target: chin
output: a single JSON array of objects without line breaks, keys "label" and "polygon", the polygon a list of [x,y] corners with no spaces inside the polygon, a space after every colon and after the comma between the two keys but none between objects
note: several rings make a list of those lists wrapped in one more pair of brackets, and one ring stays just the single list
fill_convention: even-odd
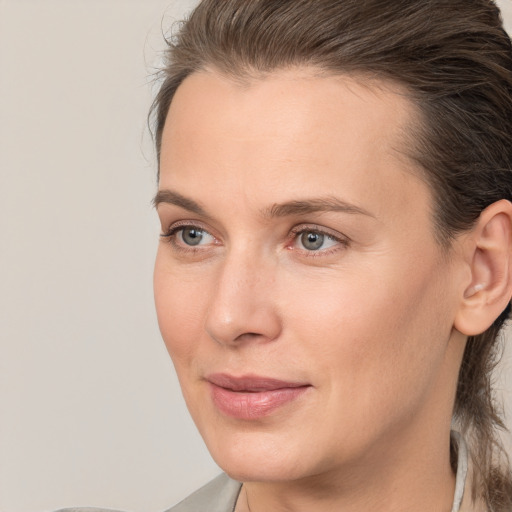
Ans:
[{"label": "chin", "polygon": [[288,435],[281,433],[267,431],[265,432],[249,432],[225,433],[221,436],[215,435],[203,436],[211,455],[220,468],[233,479],[242,482],[270,482],[298,480],[314,473],[315,464],[308,455],[308,448],[307,443],[300,443]]},{"label": "chin", "polygon": [[234,459],[216,461],[223,471],[233,479],[242,482],[276,482],[295,481],[309,476],[308,472],[299,466],[292,464],[288,464],[281,460],[276,462],[266,457],[254,457],[247,456]]}]

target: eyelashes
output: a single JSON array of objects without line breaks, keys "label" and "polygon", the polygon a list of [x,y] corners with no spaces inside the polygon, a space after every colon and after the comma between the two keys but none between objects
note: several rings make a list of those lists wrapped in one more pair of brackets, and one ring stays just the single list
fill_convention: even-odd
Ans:
[{"label": "eyelashes", "polygon": [[[304,257],[320,257],[330,255],[346,248],[350,245],[350,238],[322,227],[315,225],[302,224],[292,228],[286,238],[284,245],[285,249],[292,251]],[[187,221],[183,221],[172,225],[165,233],[161,234],[160,238],[168,243],[177,253],[195,255],[213,250],[217,246],[221,246],[222,242],[201,225]]]}]

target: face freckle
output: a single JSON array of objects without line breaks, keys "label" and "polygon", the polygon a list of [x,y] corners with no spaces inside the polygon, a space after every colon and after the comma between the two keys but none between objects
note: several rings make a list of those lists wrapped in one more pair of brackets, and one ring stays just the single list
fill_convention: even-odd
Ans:
[{"label": "face freckle", "polygon": [[[411,104],[384,83],[377,87],[359,84],[357,77],[314,77],[307,69],[276,72],[243,88],[214,72],[194,73],[179,87],[171,105],[162,140],[158,210],[172,230],[159,246],[154,275],[155,297],[160,330],[173,360],[189,410],[217,464],[238,479],[302,478],[339,469],[382,447],[396,448],[397,439],[421,429],[451,405],[443,390],[452,381],[446,355],[451,340],[455,306],[452,263],[433,237],[430,191],[403,156],[398,154],[403,129],[416,113]],[[288,383],[288,390],[275,391],[276,381]],[[246,397],[236,385],[254,394]]]}]

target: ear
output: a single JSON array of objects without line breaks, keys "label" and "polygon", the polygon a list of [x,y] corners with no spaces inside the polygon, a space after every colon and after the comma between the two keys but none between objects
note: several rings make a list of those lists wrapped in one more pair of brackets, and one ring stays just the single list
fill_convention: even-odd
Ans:
[{"label": "ear", "polygon": [[503,311],[511,299],[512,291],[512,203],[506,200],[501,200],[492,204],[483,211],[467,239],[466,254],[470,267],[470,282],[465,288],[455,320],[454,327],[467,336],[475,336],[485,331]]}]

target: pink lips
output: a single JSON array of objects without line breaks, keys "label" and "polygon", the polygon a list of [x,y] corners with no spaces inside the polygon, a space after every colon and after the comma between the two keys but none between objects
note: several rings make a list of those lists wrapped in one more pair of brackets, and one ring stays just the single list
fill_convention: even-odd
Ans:
[{"label": "pink lips", "polygon": [[211,374],[206,379],[210,384],[212,400],[217,408],[226,415],[239,419],[252,420],[264,417],[270,414],[278,408],[296,399],[311,386],[303,383],[290,382],[269,378],[249,375],[240,377],[235,377],[225,374]]}]

